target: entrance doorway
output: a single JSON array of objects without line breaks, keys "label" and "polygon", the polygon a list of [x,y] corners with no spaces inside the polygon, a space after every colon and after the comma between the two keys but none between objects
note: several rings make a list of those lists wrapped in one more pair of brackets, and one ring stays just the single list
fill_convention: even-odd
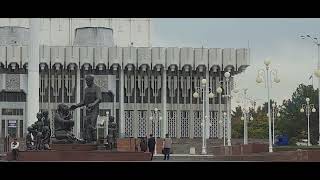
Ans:
[{"label": "entrance doorway", "polygon": [[17,132],[18,134],[17,129],[17,120],[8,120],[8,135],[13,138],[17,138]]}]

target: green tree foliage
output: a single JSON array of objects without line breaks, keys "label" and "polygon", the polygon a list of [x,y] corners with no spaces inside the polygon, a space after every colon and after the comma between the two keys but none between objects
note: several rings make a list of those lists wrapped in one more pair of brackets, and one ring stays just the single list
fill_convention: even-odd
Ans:
[{"label": "green tree foliage", "polygon": [[[306,113],[301,113],[300,111],[302,104],[306,104],[306,97],[310,97],[310,104],[314,104],[317,111],[319,110],[318,105],[318,90],[314,90],[314,88],[310,85],[300,84],[297,88],[295,92],[293,93],[292,98],[288,100],[284,100],[283,103],[284,109],[281,110],[281,116],[276,123],[275,127],[277,128],[275,132],[278,134],[288,134],[291,144],[295,144],[297,140],[298,141],[302,139],[307,139],[307,118]],[[316,144],[318,140],[319,135],[318,130],[318,112],[312,113],[311,111],[310,120],[310,136],[311,144]]]},{"label": "green tree foliage", "polygon": [[268,125],[267,110],[266,112],[267,107],[267,103],[265,103],[265,105],[261,107],[262,106],[258,106],[257,110],[255,112],[251,112],[253,113],[253,121],[249,121],[251,122],[248,124],[248,137],[251,138],[264,139],[268,138]]},{"label": "green tree foliage", "polygon": [[[319,139],[319,127],[318,112],[319,108],[318,97],[318,90],[316,90],[310,85],[300,84],[292,95],[291,99],[283,100],[282,106],[277,105],[278,112],[280,113],[280,117],[276,117],[275,126],[275,135],[288,135],[290,144],[294,144],[298,141],[302,139],[307,139],[307,117],[305,112],[301,114],[300,110],[303,104],[306,104],[306,98],[309,97],[310,99],[310,104],[314,104],[317,112],[313,113],[311,111],[310,120],[310,136],[311,144],[316,144]],[[253,121],[248,122],[248,138],[259,138],[268,139],[269,128],[267,112],[268,112],[268,104],[266,101],[262,106],[258,106],[255,111],[252,107],[249,114],[253,117]],[[240,106],[238,106],[235,111],[232,112],[232,134],[233,138],[243,138],[243,121],[241,121],[242,111]],[[272,111],[272,106],[271,106],[274,101],[270,100],[270,107],[271,113]]]},{"label": "green tree foliage", "polygon": [[239,107],[236,107],[235,111],[232,111],[232,120],[231,118],[232,126],[232,137],[235,138],[243,138],[243,121],[241,121],[242,114],[243,114],[241,106],[237,106]]},{"label": "green tree foliage", "polygon": [[[251,138],[264,139],[268,137],[268,128],[267,107],[267,103],[265,103],[265,105],[261,107],[262,106],[258,106],[257,111],[252,108],[249,109],[249,113],[247,118],[248,124],[248,137]],[[232,112],[232,137],[235,138],[243,138],[244,123],[245,122],[240,119],[243,115],[243,113],[240,106],[238,106],[235,111]],[[251,116],[253,117],[253,121],[248,120]]]}]

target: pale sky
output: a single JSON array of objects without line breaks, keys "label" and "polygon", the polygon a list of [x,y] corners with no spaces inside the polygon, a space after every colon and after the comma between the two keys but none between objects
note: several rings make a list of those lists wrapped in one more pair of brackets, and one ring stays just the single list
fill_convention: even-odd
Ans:
[{"label": "pale sky", "polygon": [[[296,18],[286,19],[252,18],[246,19],[242,18],[236,19],[214,19],[208,18],[202,19],[193,18],[195,19],[152,19],[152,46],[171,47],[193,47],[195,48],[203,46],[207,48],[248,48],[248,42],[251,50],[250,65],[245,72],[236,76],[239,88],[248,88],[248,95],[254,98],[259,99],[257,103],[260,104],[267,101],[267,90],[263,84],[257,84],[255,81],[258,70],[265,67],[263,63],[266,58],[271,58],[271,67],[279,70],[280,83],[272,85],[270,96],[279,103],[284,99],[290,98],[292,94],[300,83],[311,84],[310,76],[316,68],[318,61],[317,46],[309,40],[302,40],[299,35],[308,34],[320,38],[320,18],[314,18],[310,19]],[[318,87],[317,77],[314,77],[314,87]]]}]

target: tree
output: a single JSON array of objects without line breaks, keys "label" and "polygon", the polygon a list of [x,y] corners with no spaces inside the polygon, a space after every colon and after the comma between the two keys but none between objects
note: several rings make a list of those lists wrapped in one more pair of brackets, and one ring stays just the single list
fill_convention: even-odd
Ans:
[{"label": "tree", "polygon": [[231,119],[232,125],[232,137],[235,138],[243,138],[243,121],[241,121],[241,118],[243,115],[242,107],[241,106],[237,106],[235,110],[236,111],[232,111],[232,115]]},{"label": "tree", "polygon": [[[249,108],[249,115],[253,116],[253,121],[248,121],[248,138],[253,138],[264,139],[268,137],[268,128],[267,107],[267,103],[264,103],[263,107],[259,106],[258,106],[256,112],[253,108]],[[242,115],[243,117],[242,107],[238,106],[235,111],[232,112],[232,137],[237,138],[243,138],[243,129],[244,121],[241,120]]]},{"label": "tree", "polygon": [[253,121],[250,122],[248,126],[248,135],[250,138],[265,139],[268,137],[268,126],[267,109],[267,103],[266,103],[261,107],[262,106],[258,106],[257,110],[252,114],[253,118]]},{"label": "tree", "polygon": [[[319,104],[317,98],[318,94],[318,90],[316,90],[310,85],[300,84],[292,95],[292,98],[288,100],[284,100],[283,103],[284,108],[280,111],[281,115],[276,122],[275,126],[277,129],[277,133],[284,134],[288,135],[291,144],[295,144],[298,141],[302,139],[307,139],[307,118],[306,113],[301,113],[300,111],[302,104],[306,104],[306,97],[310,97],[310,104],[314,104],[316,109],[319,110],[318,105]],[[311,113],[310,118],[310,138],[311,144],[316,144],[318,140],[319,135],[318,130],[318,113]]]}]

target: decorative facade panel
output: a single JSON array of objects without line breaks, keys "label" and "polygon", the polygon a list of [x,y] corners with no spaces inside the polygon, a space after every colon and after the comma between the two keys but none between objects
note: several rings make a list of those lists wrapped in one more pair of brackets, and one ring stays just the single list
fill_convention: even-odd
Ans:
[{"label": "decorative facade panel", "polygon": [[211,111],[210,114],[210,124],[211,122],[210,131],[210,137],[215,138],[219,137],[218,136],[218,113],[215,111]]},{"label": "decorative facade panel", "polygon": [[167,111],[167,119],[168,131],[169,137],[176,137],[176,128],[177,116],[177,112],[175,111]]},{"label": "decorative facade panel", "polygon": [[202,137],[202,125],[201,127],[202,119],[202,111],[194,111],[194,137]]},{"label": "decorative facade panel", "polygon": [[138,111],[138,137],[145,137],[147,134],[147,111]]},{"label": "decorative facade panel", "polygon": [[[152,134],[156,135],[156,137],[160,137],[161,135],[161,121],[162,119],[160,115],[161,115],[161,113],[159,110],[156,114],[155,111],[151,111],[152,116],[153,118],[152,117],[152,122],[150,122],[151,124],[151,130]],[[155,132],[156,129],[156,134]]]},{"label": "decorative facade panel", "polygon": [[190,122],[189,124],[190,120],[189,121],[190,117],[190,112],[188,111],[181,111],[181,135],[182,139],[184,137],[190,137],[189,130],[190,126]]},{"label": "decorative facade panel", "polygon": [[20,91],[20,75],[18,74],[6,74],[6,90],[9,91]]},{"label": "decorative facade panel", "polygon": [[115,92],[115,76],[113,75],[95,75],[94,82],[95,80],[95,84],[101,88],[101,92],[108,92],[110,89],[114,94]]},{"label": "decorative facade panel", "polygon": [[124,111],[125,115],[125,137],[133,137],[133,125],[134,115],[134,111]]}]

